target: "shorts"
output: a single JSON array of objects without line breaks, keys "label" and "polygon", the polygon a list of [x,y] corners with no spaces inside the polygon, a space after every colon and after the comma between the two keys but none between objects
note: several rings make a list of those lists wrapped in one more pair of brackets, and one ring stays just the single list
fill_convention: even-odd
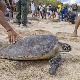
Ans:
[{"label": "shorts", "polygon": [[47,10],[43,9],[43,13],[46,13],[46,11]]},{"label": "shorts", "polygon": [[61,15],[60,11],[59,13],[58,11],[58,15]]},{"label": "shorts", "polygon": [[50,15],[50,12],[47,12],[48,15]]},{"label": "shorts", "polygon": [[50,14],[52,14],[53,13],[50,9]]},{"label": "shorts", "polygon": [[35,10],[32,10],[32,14],[35,14]]},{"label": "shorts", "polygon": [[40,10],[41,9],[38,9],[38,13]]}]

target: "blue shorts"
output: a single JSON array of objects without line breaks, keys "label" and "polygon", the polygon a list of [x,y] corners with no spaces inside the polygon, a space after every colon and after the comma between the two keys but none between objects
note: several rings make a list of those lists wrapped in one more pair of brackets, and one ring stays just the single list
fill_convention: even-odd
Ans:
[{"label": "blue shorts", "polygon": [[60,11],[59,13],[58,11],[58,15],[61,15]]}]

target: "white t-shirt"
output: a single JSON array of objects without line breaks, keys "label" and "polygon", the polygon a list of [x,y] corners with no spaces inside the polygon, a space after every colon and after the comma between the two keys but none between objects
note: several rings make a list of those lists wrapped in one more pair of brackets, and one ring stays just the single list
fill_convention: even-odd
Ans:
[{"label": "white t-shirt", "polygon": [[15,0],[15,4],[16,3],[20,0]]},{"label": "white t-shirt", "polygon": [[40,11],[42,11],[43,7],[44,6],[39,6]]},{"label": "white t-shirt", "polygon": [[72,8],[70,8],[67,10],[72,12]]},{"label": "white t-shirt", "polygon": [[31,9],[31,10],[35,10],[35,4],[34,3],[30,3]]},{"label": "white t-shirt", "polygon": [[47,6],[47,12],[49,12],[49,6]]}]

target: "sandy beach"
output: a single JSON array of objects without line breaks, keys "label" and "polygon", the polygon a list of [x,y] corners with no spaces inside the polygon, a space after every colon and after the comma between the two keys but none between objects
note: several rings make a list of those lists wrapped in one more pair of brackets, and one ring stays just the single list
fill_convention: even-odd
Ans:
[{"label": "sandy beach", "polygon": [[[56,74],[55,75],[51,75],[48,73],[48,69],[50,68],[48,60],[29,61],[15,61],[4,59],[0,59],[0,80],[80,80],[80,28],[79,26],[78,33],[78,37],[73,37],[73,34],[72,36],[75,26],[75,24],[70,25],[69,23],[63,21],[57,22],[53,22],[47,19],[40,19],[39,21],[33,20],[28,20],[32,23],[31,24],[27,24],[28,26],[28,28],[17,27],[16,24],[16,23],[9,22],[9,23],[12,27],[17,33],[21,38],[23,38],[29,36],[43,34],[51,34],[57,36],[60,42],[64,42],[70,44],[72,49],[70,52],[60,52],[61,56],[62,56],[62,60],[61,64],[56,71]],[[8,38],[6,30],[0,25],[0,49],[1,49],[10,43],[8,43]],[[30,16],[32,15],[27,15]]]}]

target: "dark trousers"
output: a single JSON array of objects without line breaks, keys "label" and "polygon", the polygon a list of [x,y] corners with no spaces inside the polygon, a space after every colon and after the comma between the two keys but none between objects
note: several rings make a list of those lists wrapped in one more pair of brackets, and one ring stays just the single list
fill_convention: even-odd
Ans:
[{"label": "dark trousers", "polygon": [[40,13],[42,17],[43,20],[43,15],[41,10]]}]

